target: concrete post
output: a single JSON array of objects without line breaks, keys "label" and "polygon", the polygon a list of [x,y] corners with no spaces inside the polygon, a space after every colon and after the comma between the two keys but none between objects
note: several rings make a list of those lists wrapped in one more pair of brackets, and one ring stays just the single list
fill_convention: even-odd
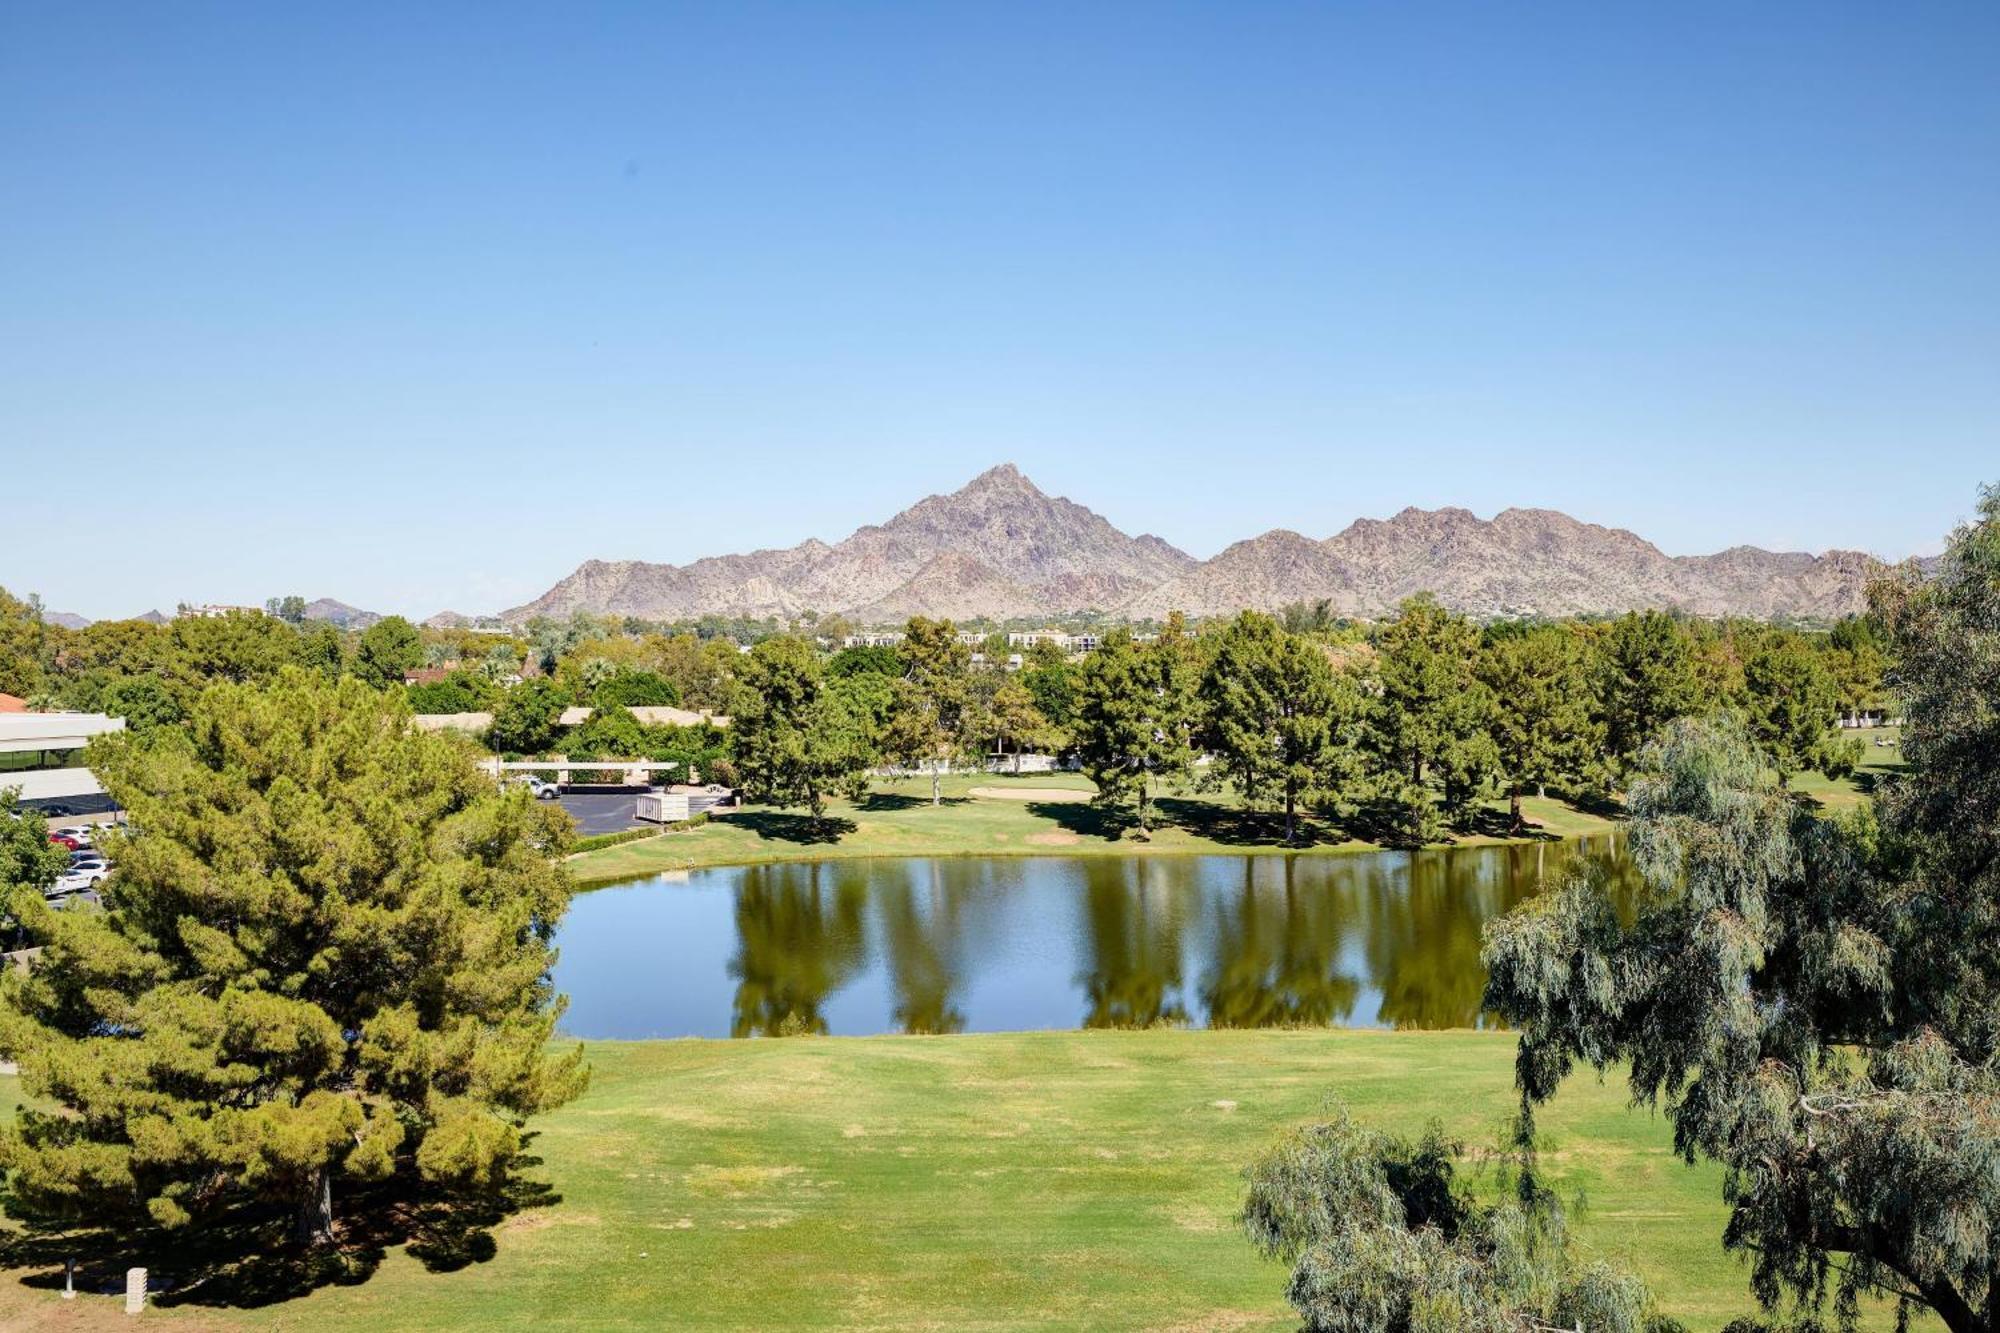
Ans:
[{"label": "concrete post", "polygon": [[65,1285],[61,1296],[65,1300],[73,1300],[75,1296],[74,1282],[75,1262],[74,1256],[66,1259],[65,1270]]},{"label": "concrete post", "polygon": [[128,1268],[125,1298],[125,1313],[132,1315],[142,1313],[145,1307],[147,1294],[147,1270],[142,1267]]}]

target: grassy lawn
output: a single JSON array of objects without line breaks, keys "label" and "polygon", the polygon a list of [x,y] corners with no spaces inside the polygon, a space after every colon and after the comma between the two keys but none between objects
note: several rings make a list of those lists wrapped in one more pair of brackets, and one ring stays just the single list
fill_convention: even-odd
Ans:
[{"label": "grassy lawn", "polygon": [[[752,806],[715,818],[699,829],[650,838],[575,856],[569,866],[583,888],[626,881],[672,870],[778,861],[862,857],[981,855],[1090,855],[1235,854],[1284,851],[1279,822],[1225,794],[1184,792],[1162,796],[1159,803],[1163,826],[1144,843],[1103,810],[1072,800],[1035,798],[1044,790],[1088,794],[1094,787],[1080,774],[952,775],[944,780],[945,805],[931,806],[929,779],[880,781],[862,802],[830,801],[827,824],[817,827],[801,812]],[[1903,766],[1896,727],[1856,731],[1866,747],[1859,772],[1838,781],[1813,772],[1796,776],[1790,786],[1831,812],[1852,808],[1865,800],[1880,776]],[[1524,811],[1543,837],[1574,837],[1609,831],[1615,819],[1554,800],[1525,797]],[[1310,855],[1379,848],[1366,828],[1319,825],[1299,850]],[[1507,842],[1504,800],[1486,802],[1479,832],[1458,837],[1455,846]]]},{"label": "grassy lawn", "polygon": [[[945,805],[931,806],[929,779],[881,781],[863,802],[831,801],[826,826],[815,827],[804,813],[751,806],[719,817],[692,831],[668,834],[578,855],[569,864],[578,882],[586,887],[640,878],[667,870],[773,861],[854,857],[984,855],[1143,855],[1285,851],[1280,822],[1222,794],[1168,794],[1159,801],[1163,826],[1142,842],[1105,811],[1073,799],[1037,799],[1037,793],[1053,789],[1086,796],[1094,788],[1082,775],[1058,773],[1020,776],[952,775],[944,780]],[[1527,819],[1542,825],[1541,836],[1569,837],[1608,831],[1613,821],[1550,799],[1526,798]],[[1379,847],[1356,830],[1322,826],[1298,850],[1331,854]],[[1505,842],[1505,803],[1495,801],[1485,810],[1481,832],[1459,838],[1458,846]]]},{"label": "grassy lawn", "polygon": [[1865,747],[1859,770],[1850,778],[1835,780],[1818,773],[1801,774],[1791,779],[1790,788],[1811,798],[1830,813],[1854,808],[1866,800],[1881,776],[1905,767],[1900,746],[1901,728],[1861,728],[1841,734],[1861,738]]},{"label": "grassy lawn", "polygon": [[[368,1281],[253,1310],[162,1306],[145,1318],[166,1328],[355,1330],[536,1328],[1291,1329],[1282,1268],[1259,1261],[1235,1225],[1243,1165],[1282,1128],[1310,1118],[1336,1093],[1373,1121],[1413,1130],[1434,1115],[1474,1147],[1490,1145],[1512,1103],[1509,1036],[1467,1033],[1151,1031],[967,1036],[593,1044],[594,1086],[581,1101],[541,1122],[539,1171],[562,1201],[504,1223],[494,1258],[453,1273],[434,1273],[394,1251]],[[1720,1250],[1719,1172],[1672,1159],[1664,1121],[1626,1108],[1622,1083],[1576,1079],[1545,1116],[1559,1187],[1583,1195],[1580,1231],[1589,1246],[1640,1268],[1669,1312],[1709,1331],[1752,1307],[1742,1267]],[[95,1295],[68,1302],[0,1276],[0,1328],[128,1328],[118,1300]]]}]

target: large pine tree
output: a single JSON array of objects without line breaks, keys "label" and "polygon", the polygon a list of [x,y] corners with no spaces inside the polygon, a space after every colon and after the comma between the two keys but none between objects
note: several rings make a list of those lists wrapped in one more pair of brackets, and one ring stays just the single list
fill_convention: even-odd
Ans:
[{"label": "large pine tree", "polygon": [[506,1188],[527,1117],[574,1097],[588,1077],[579,1051],[554,1055],[548,1046],[561,1005],[551,988],[552,934],[569,898],[566,876],[553,856],[570,835],[559,815],[494,788],[455,740],[414,731],[400,699],[289,668],[271,686],[219,685],[203,694],[186,726],[99,742],[89,761],[132,818],[101,906],[51,910],[32,886],[13,886],[7,907],[43,951],[31,969],[0,976],[0,1050],[20,1063],[23,1091],[60,1109],[24,1112],[0,1138],[10,1216],[82,1220],[126,1234],[280,1210],[302,1243],[332,1238],[336,1182],[400,1178],[476,1198]]}]

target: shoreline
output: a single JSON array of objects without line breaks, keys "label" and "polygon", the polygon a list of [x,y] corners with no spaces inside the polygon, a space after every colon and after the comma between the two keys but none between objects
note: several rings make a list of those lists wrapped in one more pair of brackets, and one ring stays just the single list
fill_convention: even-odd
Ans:
[{"label": "shoreline", "polygon": [[[677,859],[662,851],[644,858],[651,863],[588,874],[571,869],[574,892],[581,893],[622,885],[666,873],[841,860],[944,860],[997,858],[1020,859],[1087,859],[1109,857],[1273,856],[1328,857],[1391,852],[1415,853],[1553,844],[1616,833],[1623,828],[1622,820],[1580,815],[1600,821],[1601,827],[1515,836],[1471,834],[1451,842],[1404,845],[1358,841],[1290,846],[1267,843],[1229,844],[1087,840],[1069,843],[1005,844],[983,847],[917,847],[893,850],[828,843],[751,855]],[[564,863],[570,866],[607,858],[607,853],[626,852],[628,861],[666,841],[692,834],[664,833],[569,856]]]}]

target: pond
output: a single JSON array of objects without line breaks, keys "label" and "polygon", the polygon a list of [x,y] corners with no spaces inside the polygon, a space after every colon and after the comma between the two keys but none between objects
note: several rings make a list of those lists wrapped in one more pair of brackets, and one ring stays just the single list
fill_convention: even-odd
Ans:
[{"label": "pond", "polygon": [[585,1038],[973,1032],[1173,1024],[1237,1027],[1317,1025],[1444,1028],[1482,1025],[1481,928],[1581,857],[1603,864],[1613,893],[1622,893],[1631,873],[1616,835],[1571,842],[1328,856],[868,859],[708,869],[670,874],[577,896],[560,930],[556,986],[571,998],[562,1031]]}]

